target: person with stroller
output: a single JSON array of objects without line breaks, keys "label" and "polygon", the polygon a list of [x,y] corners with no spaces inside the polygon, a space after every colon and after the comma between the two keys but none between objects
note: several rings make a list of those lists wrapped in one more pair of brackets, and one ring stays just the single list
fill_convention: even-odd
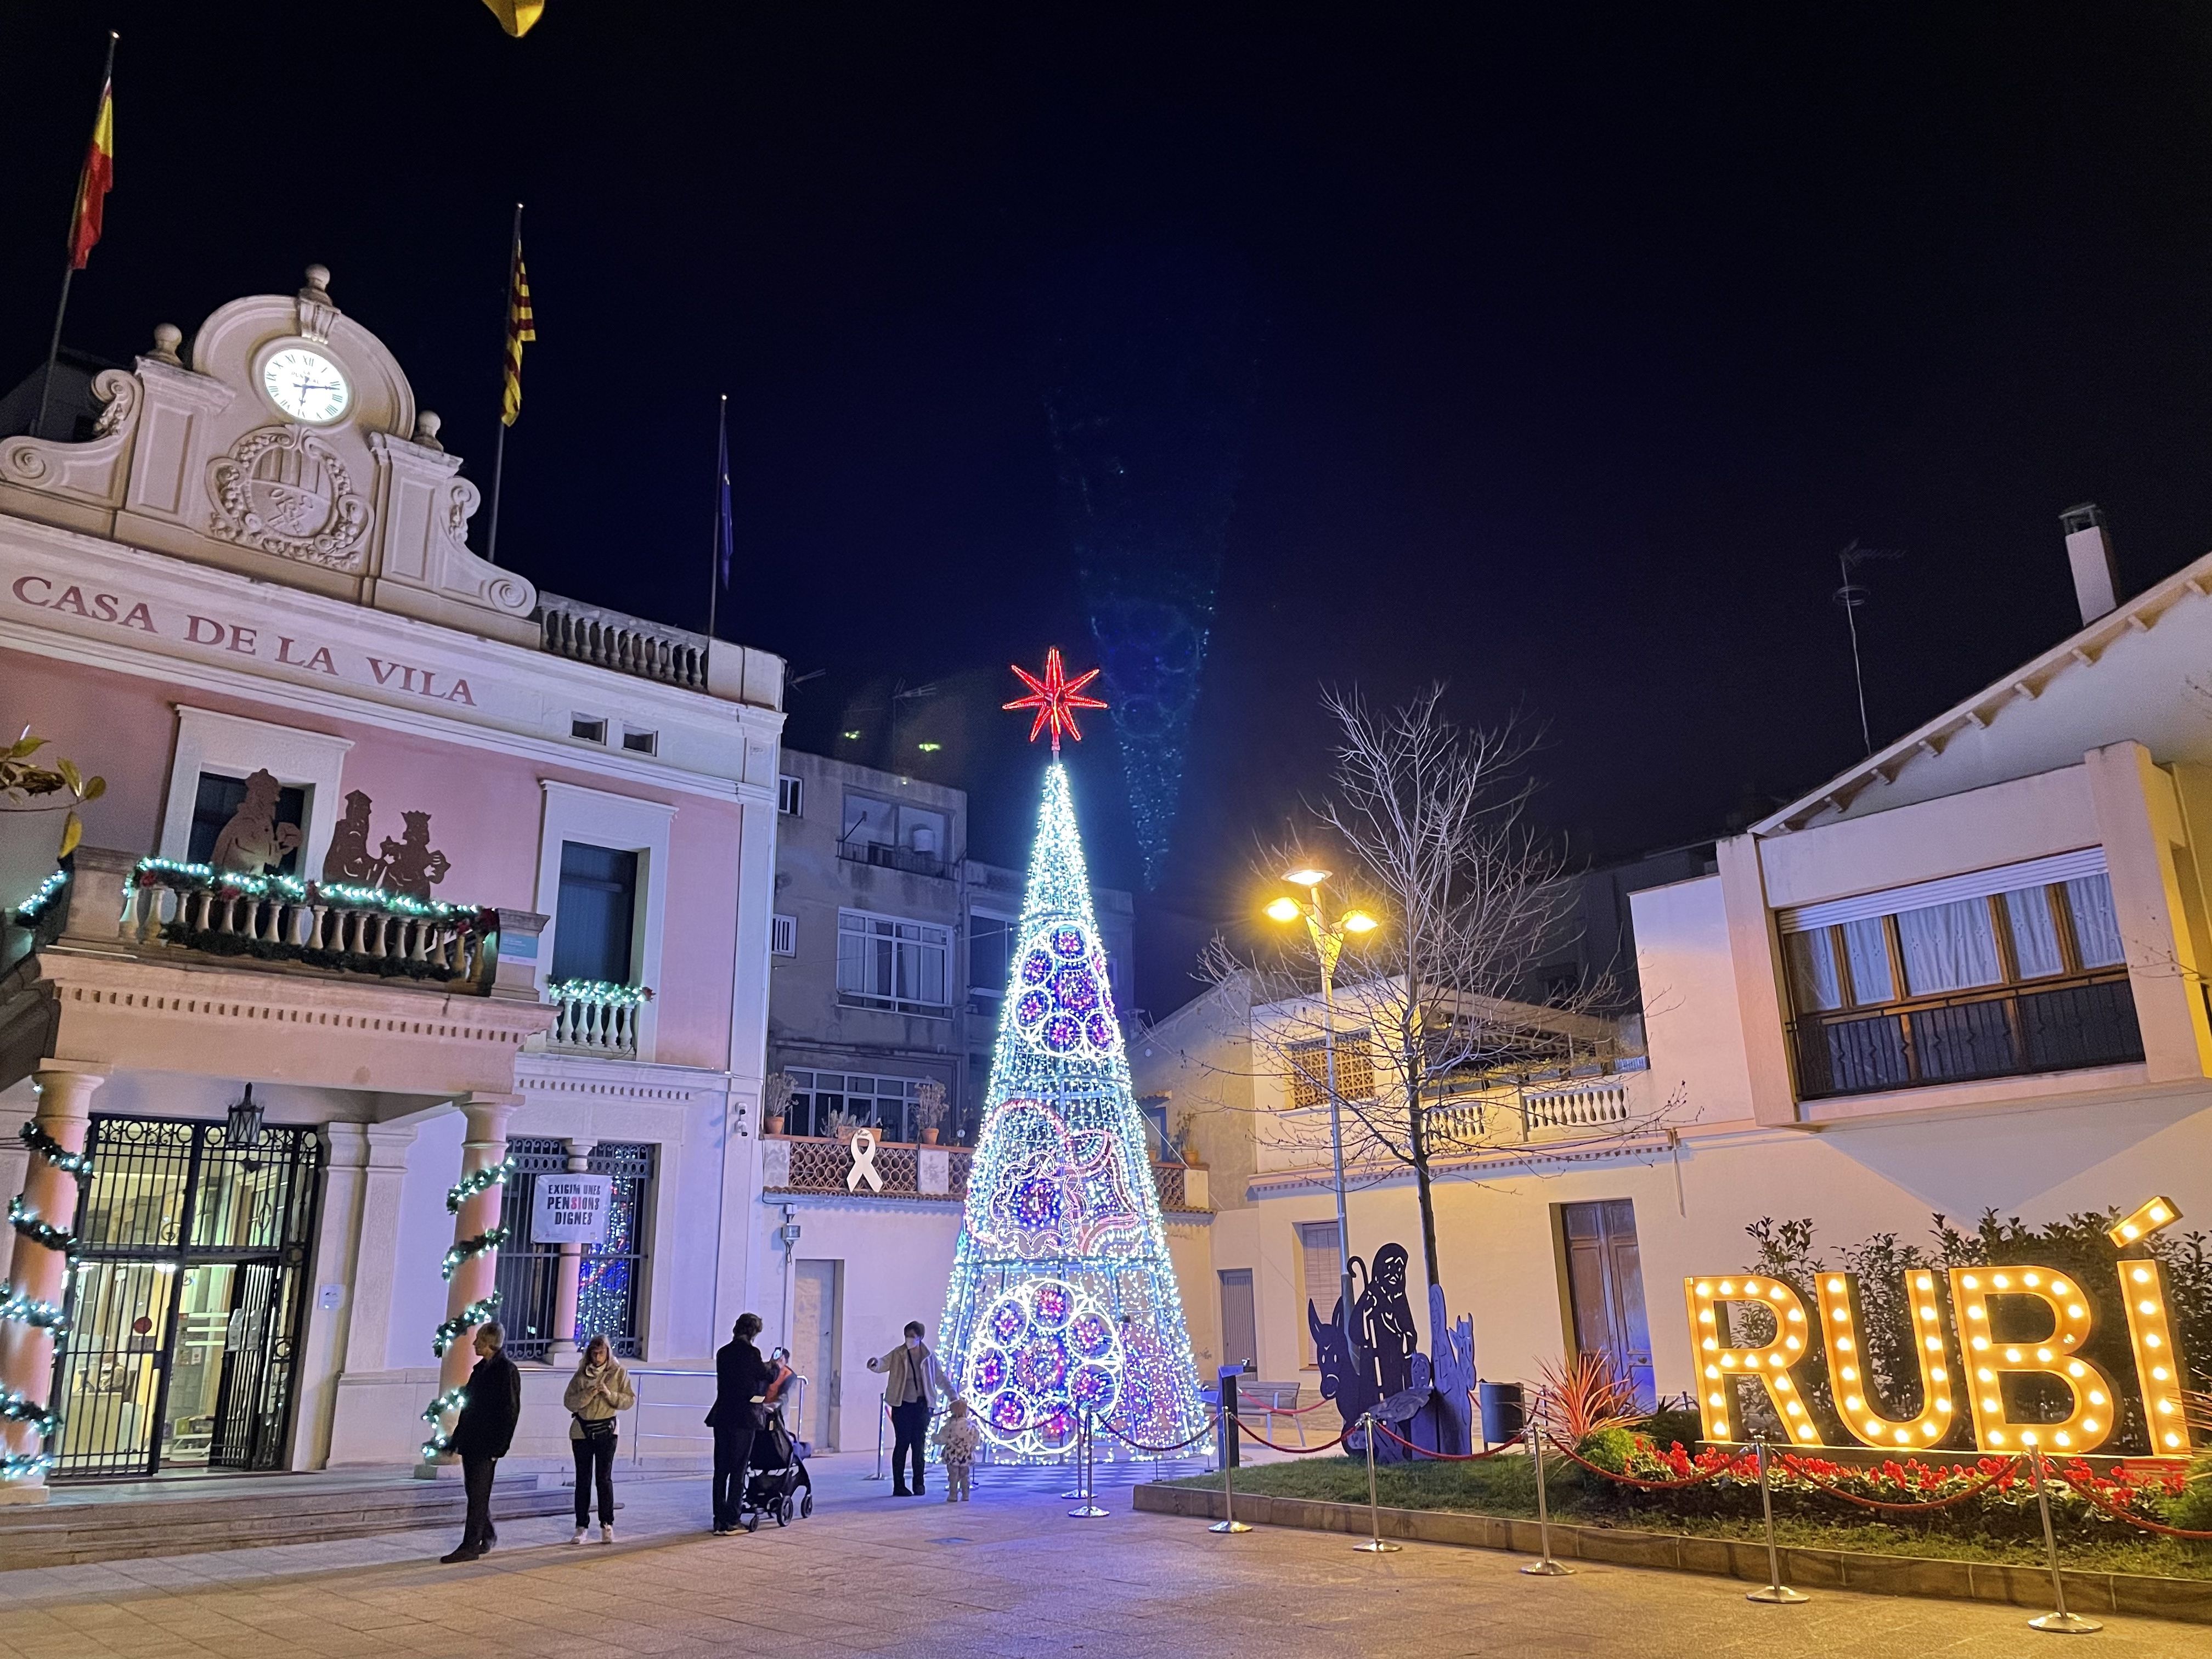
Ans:
[{"label": "person with stroller", "polygon": [[[924,1495],[925,1437],[939,1395],[951,1391],[939,1363],[923,1344],[925,1327],[918,1321],[905,1325],[903,1342],[883,1357],[868,1358],[867,1369],[886,1374],[884,1398],[889,1406],[896,1439],[892,1462],[893,1496]],[[911,1489],[907,1486],[904,1457],[911,1450],[913,1475]]]},{"label": "person with stroller", "polygon": [[948,1487],[945,1501],[949,1503],[969,1501],[973,1460],[981,1439],[980,1429],[964,1397],[952,1398],[946,1418],[938,1431],[937,1443]]},{"label": "person with stroller", "polygon": [[588,1531],[592,1487],[596,1483],[602,1545],[615,1542],[612,1468],[617,1442],[617,1414],[635,1404],[635,1390],[604,1334],[591,1337],[577,1370],[564,1389],[563,1406],[573,1416],[569,1431],[575,1470],[575,1529],[570,1544],[583,1545]]},{"label": "person with stroller", "polygon": [[478,1358],[465,1385],[464,1402],[450,1438],[450,1449],[461,1458],[467,1508],[463,1539],[458,1548],[440,1559],[444,1565],[471,1562],[490,1551],[497,1539],[489,1510],[496,1462],[508,1451],[519,1422],[522,1401],[520,1370],[503,1352],[503,1328],[494,1321],[477,1326],[471,1343]]},{"label": "person with stroller", "polygon": [[724,1536],[740,1530],[738,1513],[747,1486],[755,1432],[765,1424],[767,1407],[761,1403],[775,1381],[776,1369],[759,1352],[754,1340],[763,1327],[758,1315],[747,1311],[734,1322],[732,1340],[718,1351],[716,1358],[717,1385],[715,1401],[705,1420],[714,1433],[714,1452],[712,1493],[713,1533]]}]

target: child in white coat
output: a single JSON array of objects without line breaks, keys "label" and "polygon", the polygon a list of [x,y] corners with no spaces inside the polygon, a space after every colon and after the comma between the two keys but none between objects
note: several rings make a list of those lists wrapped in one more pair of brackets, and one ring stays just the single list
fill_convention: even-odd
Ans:
[{"label": "child in white coat", "polygon": [[969,1500],[972,1463],[980,1442],[980,1430],[964,1398],[956,1397],[951,1403],[947,1417],[939,1426],[936,1439],[947,1483],[946,1503]]}]

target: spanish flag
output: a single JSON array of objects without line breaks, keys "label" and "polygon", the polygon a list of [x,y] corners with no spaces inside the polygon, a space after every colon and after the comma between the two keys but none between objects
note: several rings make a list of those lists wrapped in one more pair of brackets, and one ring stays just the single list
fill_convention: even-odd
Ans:
[{"label": "spanish flag", "polygon": [[70,236],[70,269],[74,270],[85,268],[91,249],[100,240],[105,199],[112,185],[112,78],[104,83],[93,134],[78,185]]},{"label": "spanish flag", "polygon": [[507,319],[502,417],[503,423],[511,427],[518,417],[521,402],[521,368],[524,343],[536,339],[532,302],[518,231],[514,242]]}]

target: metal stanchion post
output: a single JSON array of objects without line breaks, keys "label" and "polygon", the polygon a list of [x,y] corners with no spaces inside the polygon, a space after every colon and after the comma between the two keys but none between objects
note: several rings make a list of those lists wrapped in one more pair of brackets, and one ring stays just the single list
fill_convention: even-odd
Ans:
[{"label": "metal stanchion post", "polygon": [[1060,1498],[1087,1503],[1094,1497],[1085,1462],[1085,1449],[1087,1430],[1085,1419],[1079,1415],[1078,1419],[1076,1438],[1074,1443],[1076,1480],[1075,1488],[1061,1492]]},{"label": "metal stanchion post", "polygon": [[877,1468],[874,1474],[862,1477],[865,1480],[883,1480],[885,1477],[884,1465],[884,1429],[888,1411],[888,1403],[879,1400],[878,1428],[877,1451]]},{"label": "metal stanchion post", "polygon": [[1079,1441],[1083,1473],[1080,1483],[1084,1488],[1082,1504],[1067,1512],[1072,1518],[1098,1518],[1106,1516],[1110,1513],[1095,1502],[1095,1443],[1092,1413],[1086,1408],[1079,1420]]},{"label": "metal stanchion post", "polygon": [[1765,1541],[1770,1569],[1769,1584],[1765,1588],[1747,1594],[1747,1601],[1765,1604],[1790,1605],[1804,1603],[1810,1599],[1807,1595],[1781,1583],[1772,1515],[1767,1448],[1765,1440],[1754,1442]]},{"label": "metal stanchion post", "polygon": [[1530,1453],[1534,1467],[1540,1536],[1540,1560],[1519,1569],[1524,1575],[1548,1577],[1571,1576],[1573,1570],[1557,1561],[1552,1555],[1549,1540],[1547,1495],[1540,1425],[1540,1413],[1530,1415],[1525,1428]]},{"label": "metal stanchion post", "polygon": [[2030,1445],[2030,1455],[2051,1574],[2054,1600],[2054,1612],[2028,1620],[2031,1628],[2051,1633],[2087,1634],[2101,1630],[2101,1623],[2071,1613],[2067,1608],[2061,1571],[2051,1518],[2042,1455],[2039,1445]]},{"label": "metal stanchion post", "polygon": [[[1235,1519],[1233,1510],[1233,1473],[1235,1459],[1225,1454],[1222,1460],[1225,1519],[1209,1527],[1209,1531],[1219,1534],[1244,1534],[1252,1530],[1251,1527]],[[1224,1412],[1218,1407],[1223,1422],[1234,1430],[1235,1414]]]},{"label": "metal stanchion post", "polygon": [[1373,1553],[1396,1553],[1403,1547],[1397,1543],[1381,1540],[1379,1534],[1379,1510],[1377,1505],[1375,1448],[1376,1424],[1370,1411],[1363,1416],[1362,1422],[1365,1437],[1368,1484],[1370,1488],[1370,1540],[1353,1546],[1357,1552]]}]

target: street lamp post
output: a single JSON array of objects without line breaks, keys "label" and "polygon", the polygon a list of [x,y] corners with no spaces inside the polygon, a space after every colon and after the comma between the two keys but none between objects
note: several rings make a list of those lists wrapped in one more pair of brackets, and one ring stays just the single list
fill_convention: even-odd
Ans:
[{"label": "street lamp post", "polygon": [[1334,1040],[1334,980],[1335,967],[1347,936],[1371,932],[1377,925],[1372,918],[1357,908],[1342,911],[1331,922],[1322,906],[1322,889],[1330,872],[1308,866],[1288,872],[1283,879],[1305,890],[1303,901],[1284,895],[1267,907],[1267,915],[1279,921],[1304,921],[1320,968],[1324,1024],[1325,1084],[1330,1112],[1333,1175],[1339,1239],[1340,1270],[1339,1315],[1347,1365],[1352,1363],[1360,1352],[1354,1332],[1340,1102]]}]

